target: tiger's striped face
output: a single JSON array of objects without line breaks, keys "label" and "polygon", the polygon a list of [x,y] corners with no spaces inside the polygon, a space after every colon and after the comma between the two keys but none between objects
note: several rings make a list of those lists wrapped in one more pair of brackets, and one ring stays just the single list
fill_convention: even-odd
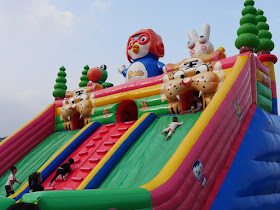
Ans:
[{"label": "tiger's striped face", "polygon": [[[82,88],[78,89],[73,92],[73,96],[63,101],[63,105],[61,109],[61,118],[65,121],[71,121],[71,118],[75,113],[80,112],[84,113],[82,107],[84,106],[80,106],[79,103],[80,103],[87,100],[89,98],[88,94],[86,90]],[[78,111],[77,108],[77,107],[79,107]]]}]

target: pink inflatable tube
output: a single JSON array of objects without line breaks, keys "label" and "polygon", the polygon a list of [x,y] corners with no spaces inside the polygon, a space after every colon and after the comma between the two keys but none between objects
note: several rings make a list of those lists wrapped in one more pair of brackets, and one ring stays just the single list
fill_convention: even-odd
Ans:
[{"label": "pink inflatable tube", "polygon": [[236,61],[236,57],[239,56],[248,55],[249,57],[251,53],[250,52],[247,52],[237,55],[227,58],[221,59],[220,61],[222,65],[222,68],[225,69],[233,67],[233,65],[234,65]]},{"label": "pink inflatable tube", "polygon": [[[237,137],[244,119],[252,103],[251,88],[251,81],[250,60],[248,60],[239,75],[232,87],[203,132],[187,156],[172,177],[165,183],[159,187],[151,191],[152,201],[152,207],[155,209],[202,209],[216,181],[225,164],[228,155]],[[201,184],[195,177],[192,171],[193,164],[196,160],[200,160],[203,164],[204,168],[202,173],[207,179],[204,189]],[[239,104],[242,108],[242,120],[237,116],[232,102],[237,103],[239,99]]]},{"label": "pink inflatable tube", "polygon": [[24,156],[49,135],[54,132],[54,117],[55,105],[53,105],[43,113],[29,124],[20,130],[13,136],[5,142],[0,147],[0,160],[1,158],[0,167],[0,177],[13,165]]}]

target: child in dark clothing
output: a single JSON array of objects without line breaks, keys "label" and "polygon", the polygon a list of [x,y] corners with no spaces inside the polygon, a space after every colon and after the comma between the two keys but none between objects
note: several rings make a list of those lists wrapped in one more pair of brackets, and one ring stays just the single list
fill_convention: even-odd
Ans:
[{"label": "child in dark clothing", "polygon": [[49,184],[49,187],[51,187],[52,182],[60,175],[61,175],[63,180],[66,181],[66,176],[64,176],[68,173],[69,174],[71,167],[71,166],[74,162],[74,161],[71,157],[68,161],[68,163],[64,163],[64,164],[60,166],[56,172],[55,176],[52,179]]},{"label": "child in dark clothing", "polygon": [[38,183],[42,182],[42,177],[40,173],[41,172],[36,172],[32,173],[29,177],[29,185],[30,189],[29,192],[44,191],[44,187]]}]

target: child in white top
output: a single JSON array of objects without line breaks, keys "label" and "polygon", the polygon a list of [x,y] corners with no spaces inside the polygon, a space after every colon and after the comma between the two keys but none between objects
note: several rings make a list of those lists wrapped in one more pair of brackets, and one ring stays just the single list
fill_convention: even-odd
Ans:
[{"label": "child in white top", "polygon": [[9,195],[14,194],[13,184],[16,182],[20,184],[22,184],[21,182],[17,181],[15,175],[17,172],[17,168],[14,166],[12,166],[11,169],[11,174],[9,176],[5,186],[6,192],[6,197],[11,196]]},{"label": "child in white top", "polygon": [[169,124],[169,127],[163,130],[164,131],[160,134],[164,135],[163,134],[168,132],[168,134],[166,138],[167,141],[171,136],[177,127],[183,124],[183,122],[178,123],[178,119],[177,117],[173,117],[172,120],[173,122]]}]

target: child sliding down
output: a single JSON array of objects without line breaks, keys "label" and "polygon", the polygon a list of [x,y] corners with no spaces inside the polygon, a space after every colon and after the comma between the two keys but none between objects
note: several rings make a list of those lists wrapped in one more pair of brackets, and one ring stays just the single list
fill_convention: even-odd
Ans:
[{"label": "child sliding down", "polygon": [[178,119],[177,117],[173,117],[172,120],[173,122],[169,124],[169,127],[163,130],[164,131],[160,134],[164,135],[163,134],[168,132],[168,134],[166,138],[167,141],[171,136],[177,127],[183,124],[183,122],[178,123]]}]

